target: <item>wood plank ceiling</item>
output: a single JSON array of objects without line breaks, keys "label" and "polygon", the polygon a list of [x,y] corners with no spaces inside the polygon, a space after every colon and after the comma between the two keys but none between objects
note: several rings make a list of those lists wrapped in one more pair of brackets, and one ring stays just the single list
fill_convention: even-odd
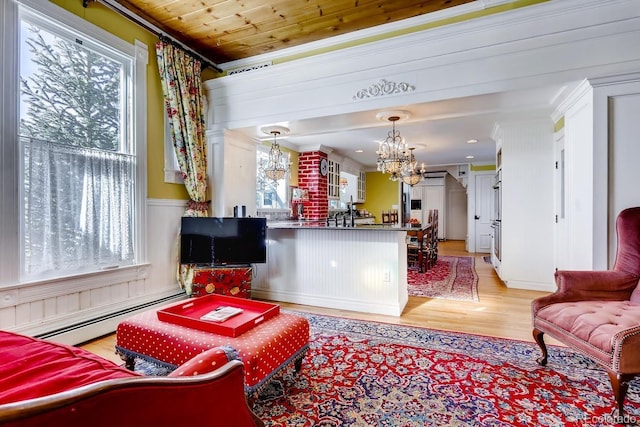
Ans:
[{"label": "wood plank ceiling", "polygon": [[471,2],[475,0],[269,0],[119,0],[120,4],[210,60],[218,64],[249,57],[282,49],[424,14]]}]

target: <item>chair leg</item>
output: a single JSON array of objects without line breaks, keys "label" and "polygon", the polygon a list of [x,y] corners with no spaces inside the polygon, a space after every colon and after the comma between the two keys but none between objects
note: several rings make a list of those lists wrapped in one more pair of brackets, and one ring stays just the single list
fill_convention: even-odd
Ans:
[{"label": "chair leg", "polygon": [[546,366],[548,359],[548,353],[546,345],[544,342],[544,333],[535,328],[533,330],[533,337],[536,342],[540,348],[542,353],[541,357],[537,359],[537,363],[541,366]]},{"label": "chair leg", "polygon": [[624,402],[628,389],[629,383],[636,375],[630,374],[622,374],[616,373],[607,369],[615,400],[618,411],[618,417],[623,419],[624,415]]}]

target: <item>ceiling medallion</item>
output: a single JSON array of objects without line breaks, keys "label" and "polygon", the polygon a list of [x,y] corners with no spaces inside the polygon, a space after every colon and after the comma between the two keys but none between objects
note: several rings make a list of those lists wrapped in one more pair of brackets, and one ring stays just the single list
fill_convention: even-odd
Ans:
[{"label": "ceiling medallion", "polygon": [[359,100],[369,98],[389,95],[403,93],[411,92],[415,90],[415,86],[405,82],[392,82],[382,78],[379,82],[368,87],[360,90],[353,96],[353,100]]}]

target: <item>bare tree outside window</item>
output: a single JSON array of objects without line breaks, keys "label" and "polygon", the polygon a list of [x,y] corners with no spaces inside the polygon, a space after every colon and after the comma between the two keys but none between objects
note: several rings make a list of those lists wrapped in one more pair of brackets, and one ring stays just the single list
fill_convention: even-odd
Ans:
[{"label": "bare tree outside window", "polygon": [[21,92],[20,138],[23,149],[24,169],[24,258],[23,275],[58,275],[76,271],[93,270],[133,263],[134,259],[133,217],[136,161],[129,142],[127,80],[131,66],[129,62],[78,39],[72,40],[22,20],[22,57],[20,82]]}]

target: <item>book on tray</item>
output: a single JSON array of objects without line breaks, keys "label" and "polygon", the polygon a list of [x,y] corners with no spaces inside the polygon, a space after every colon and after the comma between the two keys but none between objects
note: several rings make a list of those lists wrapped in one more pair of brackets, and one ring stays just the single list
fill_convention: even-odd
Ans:
[{"label": "book on tray", "polygon": [[234,316],[243,312],[243,309],[237,307],[227,306],[218,306],[215,310],[211,311],[200,317],[201,320],[205,320],[217,322],[222,322]]}]

